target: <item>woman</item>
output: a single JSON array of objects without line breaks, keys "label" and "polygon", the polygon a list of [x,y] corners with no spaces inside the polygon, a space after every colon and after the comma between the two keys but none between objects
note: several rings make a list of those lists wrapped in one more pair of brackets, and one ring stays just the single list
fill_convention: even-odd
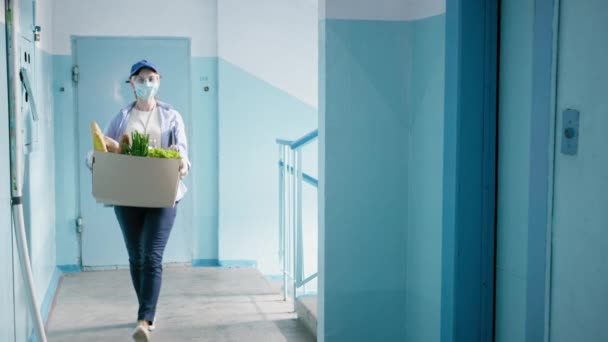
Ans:
[{"label": "woman", "polygon": [[[181,181],[176,198],[176,206],[172,208],[151,208],[116,206],[114,210],[121,229],[129,256],[130,273],[139,304],[136,329],[133,334],[134,341],[149,341],[149,331],[154,329],[155,312],[161,286],[162,268],[162,258],[176,215],[177,205],[187,190]],[[136,101],[121,109],[104,132],[106,145],[109,151],[117,150],[120,138],[124,133],[130,136],[133,131],[149,134],[151,147],[171,148],[176,149],[182,156],[180,171],[181,178],[185,177],[190,167],[187,151],[187,142],[184,125],[181,115],[171,106],[156,99],[156,94],[160,85],[160,75],[155,65],[143,59],[133,65],[130,73],[129,82],[136,96]]]}]

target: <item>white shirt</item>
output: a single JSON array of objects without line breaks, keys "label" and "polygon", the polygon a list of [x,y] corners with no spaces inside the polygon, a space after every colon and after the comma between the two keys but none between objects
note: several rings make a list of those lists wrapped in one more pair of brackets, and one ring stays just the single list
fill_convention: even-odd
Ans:
[{"label": "white shirt", "polygon": [[153,148],[157,148],[161,147],[161,132],[160,113],[158,107],[155,105],[151,111],[143,111],[137,110],[134,106],[131,111],[129,120],[124,133],[132,137],[132,132],[137,131],[143,134],[149,134],[149,146]]},{"label": "white shirt", "polygon": [[[160,140],[160,147],[166,148],[170,144],[175,144],[186,163],[189,171],[190,165],[188,154],[188,147],[183,120],[180,114],[171,105],[158,101],[156,102],[157,108],[155,111],[159,115],[156,117],[160,119],[160,127],[166,132],[172,130],[175,134],[170,141],[170,134],[164,134],[165,141]],[[111,121],[104,132],[104,135],[108,136],[117,141],[119,141],[122,135],[132,132],[136,126],[130,127],[131,131],[128,131],[129,124],[132,120],[131,115],[135,110],[135,102],[132,102],[120,110],[120,111]],[[178,191],[176,197],[176,201],[181,200],[187,191],[186,187],[182,181],[180,181]],[[85,160],[87,167],[92,171],[92,159],[93,151],[89,151]],[[151,131],[153,123],[152,122],[153,117],[150,117],[150,121],[147,126],[147,131]],[[145,122],[142,126],[140,116],[140,130],[145,130]],[[135,125],[138,120],[133,120],[133,125]],[[159,127],[158,131],[163,131]],[[143,112],[145,114],[150,112]]]},{"label": "white shirt", "polygon": [[[161,116],[160,111],[157,105],[150,111],[140,111],[134,106],[131,110],[129,120],[125,129],[124,134],[128,134],[132,138],[132,132],[137,131],[144,134],[149,134],[149,146],[153,148],[161,148]],[[187,190],[182,181],[180,181],[178,190],[176,196],[176,201],[179,201],[184,195]]]}]

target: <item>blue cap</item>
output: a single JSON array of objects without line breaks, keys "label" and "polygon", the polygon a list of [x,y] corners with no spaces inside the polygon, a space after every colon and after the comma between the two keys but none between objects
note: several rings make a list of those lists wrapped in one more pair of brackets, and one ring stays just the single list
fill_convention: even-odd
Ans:
[{"label": "blue cap", "polygon": [[158,74],[158,70],[156,66],[146,60],[142,60],[137,62],[131,67],[131,72],[129,77],[130,77],[138,73],[140,69],[144,68],[148,68],[152,70]]}]

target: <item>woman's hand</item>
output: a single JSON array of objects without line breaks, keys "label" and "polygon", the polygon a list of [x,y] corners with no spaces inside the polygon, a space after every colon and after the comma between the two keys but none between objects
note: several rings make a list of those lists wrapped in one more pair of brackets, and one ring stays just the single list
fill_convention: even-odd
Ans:
[{"label": "woman's hand", "polygon": [[[180,179],[184,179],[188,173],[189,169],[188,165],[185,159],[182,158],[180,161],[179,171],[180,175]],[[169,148],[169,149],[174,150],[179,152],[177,145],[171,145]]]},{"label": "woman's hand", "polygon": [[106,136],[104,136],[104,142],[108,151],[109,152],[116,153],[120,153],[120,146],[118,142],[111,138]]}]

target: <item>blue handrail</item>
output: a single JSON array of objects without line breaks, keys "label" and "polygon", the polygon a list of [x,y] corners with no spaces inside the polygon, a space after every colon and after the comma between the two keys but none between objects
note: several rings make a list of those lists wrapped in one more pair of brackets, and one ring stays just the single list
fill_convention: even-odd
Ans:
[{"label": "blue handrail", "polygon": [[[308,133],[295,141],[282,139],[277,139],[276,142],[279,146],[279,159],[278,163],[279,175],[279,255],[282,263],[283,279],[283,297],[285,301],[289,291],[293,295],[294,303],[299,288],[303,286],[306,294],[306,284],[319,277],[317,272],[305,278],[304,271],[304,255],[302,211],[302,184],[307,183],[318,189],[318,180],[302,171],[302,147],[318,138],[319,134],[318,129]],[[292,290],[288,291],[288,279],[291,281]]]},{"label": "blue handrail", "polygon": [[318,188],[318,180],[312,177],[305,173],[303,173],[303,181],[304,181],[313,186]]},{"label": "blue handrail", "polygon": [[293,143],[294,142],[290,140],[278,139],[277,138],[276,143],[280,145],[285,145],[291,147],[291,146]]},{"label": "blue handrail", "polygon": [[[306,173],[302,172],[302,180],[307,183],[315,187],[318,187],[318,180],[315,178],[311,176]],[[294,174],[294,170],[293,166],[289,165],[288,164],[288,169],[291,174]],[[279,167],[283,167],[285,165],[283,161],[279,161]]]},{"label": "blue handrail", "polygon": [[290,146],[293,149],[297,149],[311,142],[318,137],[318,129],[314,130],[314,131],[310,132],[299,139],[295,141],[286,140],[282,139],[278,139],[276,140],[277,144]]}]

